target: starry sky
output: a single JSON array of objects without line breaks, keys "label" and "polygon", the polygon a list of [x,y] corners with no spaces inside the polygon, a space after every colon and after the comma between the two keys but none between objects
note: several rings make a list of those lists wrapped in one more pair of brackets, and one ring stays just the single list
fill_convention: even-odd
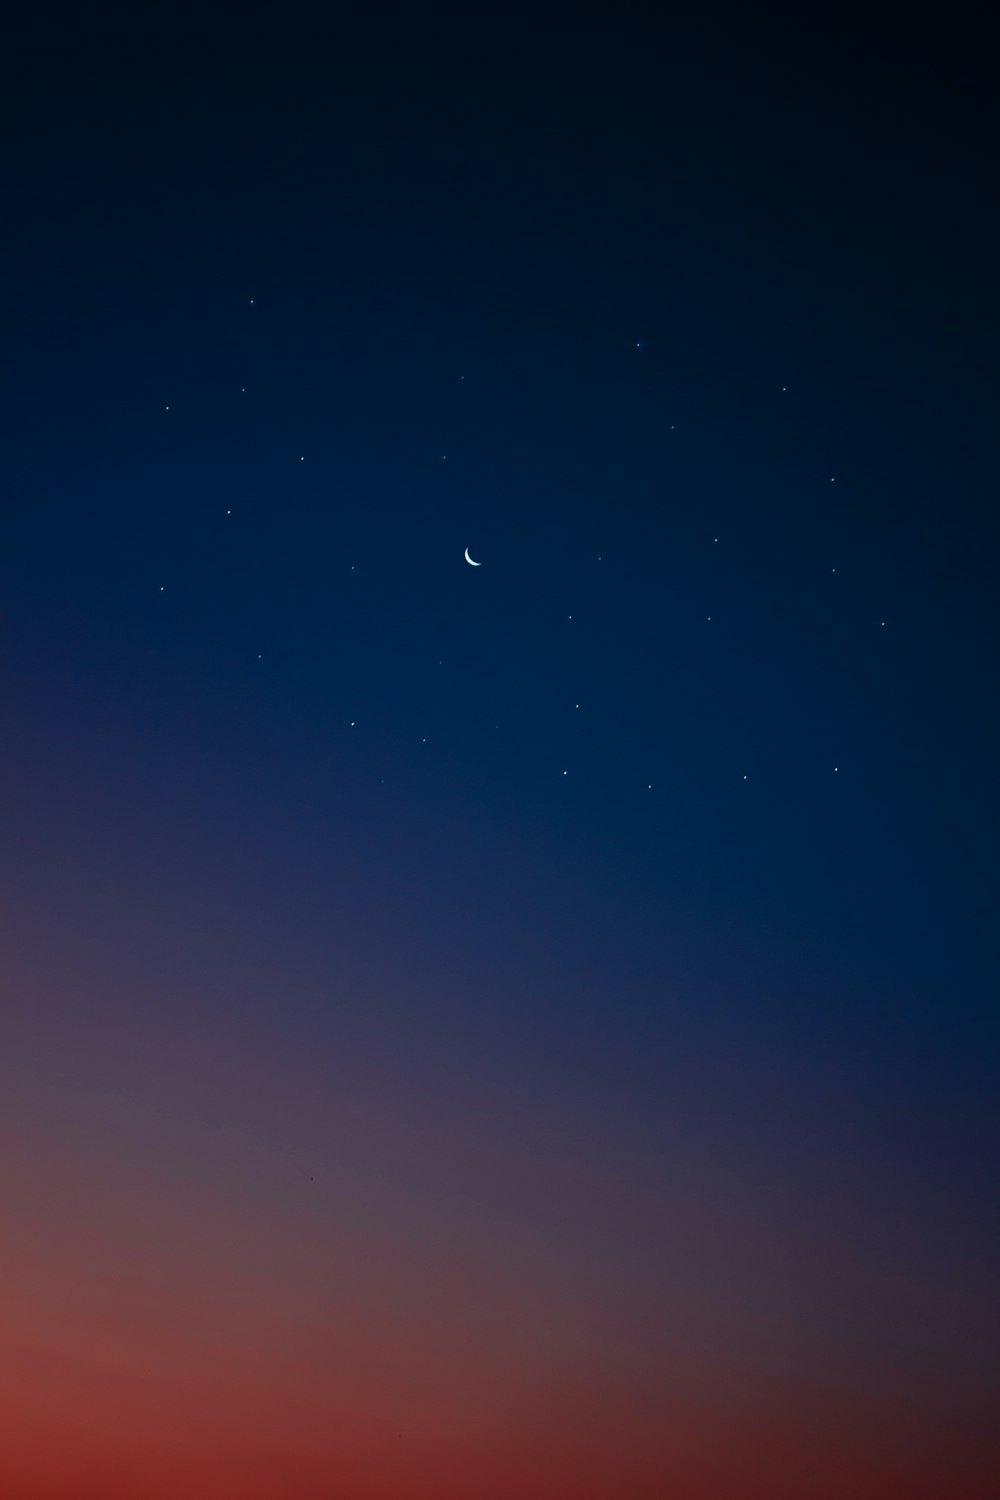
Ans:
[{"label": "starry sky", "polygon": [[555,8],[450,11],[341,6],[254,14],[73,12],[18,31],[8,47],[0,767],[0,1105],[2,1494],[25,1500],[816,1500],[986,1500],[997,1493],[997,1115],[996,210],[989,150],[996,112],[982,34],[815,19],[694,22],[629,5],[586,17]]}]

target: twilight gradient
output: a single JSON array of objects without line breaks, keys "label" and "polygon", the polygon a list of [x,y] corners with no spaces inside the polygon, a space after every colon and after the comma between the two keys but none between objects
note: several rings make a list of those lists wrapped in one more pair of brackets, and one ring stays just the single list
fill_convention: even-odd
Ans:
[{"label": "twilight gradient", "polygon": [[[435,855],[435,828],[382,812],[374,863],[355,807],[342,806],[327,847],[251,808],[219,762],[98,706],[65,723],[66,683],[16,690],[23,756],[3,768],[16,793],[5,846],[3,1168],[5,1303],[0,1490],[21,1500],[311,1497],[663,1497],[986,1496],[993,1335],[981,1325],[988,1250],[964,1185],[929,1150],[919,1180],[900,1175],[888,1126],[857,1156],[858,1100],[845,1107],[815,1057],[809,1064],[813,1112],[766,1076],[768,1042],[730,1000],[685,994],[692,957],[674,951],[675,987],[650,993],[641,966],[612,951],[597,908],[565,918],[572,885],[546,896],[531,876],[531,840],[481,815],[448,835],[451,875],[421,883]],[[621,1035],[587,1034],[592,989],[616,992]],[[667,1067],[643,1060],[650,1004],[671,1038]],[[56,747],[72,733],[73,767]]]},{"label": "twilight gradient", "polygon": [[992,49],[922,17],[719,20],[645,11],[337,6],[211,14],[87,6],[8,43],[14,168],[5,178],[5,322],[0,455],[0,1500],[993,1500],[1000,1493],[997,1133],[995,566],[995,214]]}]

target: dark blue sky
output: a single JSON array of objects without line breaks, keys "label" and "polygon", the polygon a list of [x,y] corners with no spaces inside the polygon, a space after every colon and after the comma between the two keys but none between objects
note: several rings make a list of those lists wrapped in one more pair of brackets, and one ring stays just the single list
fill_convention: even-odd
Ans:
[{"label": "dark blue sky", "polygon": [[[686,1127],[701,1151],[826,1183],[837,1202],[896,1202],[893,1232],[948,1279],[926,1236],[947,1221],[978,1266],[992,1241],[996,1114],[996,215],[989,154],[994,108],[977,38],[885,29],[695,26],[643,18],[373,16],[340,8],[329,22],[74,17],[56,38],[26,37],[13,85],[16,154],[8,187],[2,628],[8,806],[3,876],[25,1006],[24,1065],[48,1067],[32,1025],[66,1026],[69,1000],[33,992],[25,934],[110,965],[121,1057],[87,1066],[142,1077],[165,983],[178,1016],[250,1028],[265,1069],[267,1031],[334,1051],[347,1012],[468,1092],[549,1105],[633,1153],[651,1190]],[[225,954],[258,977],[235,993],[211,978]]]}]

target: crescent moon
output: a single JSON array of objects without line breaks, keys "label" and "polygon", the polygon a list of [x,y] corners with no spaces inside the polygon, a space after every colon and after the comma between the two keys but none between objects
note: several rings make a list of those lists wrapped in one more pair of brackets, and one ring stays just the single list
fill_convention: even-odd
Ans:
[{"label": "crescent moon", "polygon": [[480,567],[482,564],[471,558],[468,548],[467,546],[464,553],[464,557],[467,563],[474,567]]}]

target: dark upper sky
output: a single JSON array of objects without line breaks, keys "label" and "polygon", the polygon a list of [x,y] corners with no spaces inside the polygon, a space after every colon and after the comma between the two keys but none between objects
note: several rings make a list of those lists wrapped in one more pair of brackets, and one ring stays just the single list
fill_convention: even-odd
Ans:
[{"label": "dark upper sky", "polygon": [[[644,11],[432,14],[335,7],[333,15],[68,15],[23,33],[8,60],[2,610],[5,811],[0,877],[13,1000],[6,1022],[17,1182],[52,1181],[44,1202],[73,1245],[76,1197],[113,1182],[121,1223],[131,1222],[133,1126],[93,1122],[94,1099],[194,1132],[148,1151],[176,1191],[169,1223],[202,1223],[183,1182],[214,1131],[245,1132],[247,1173],[281,1146],[291,1164],[248,1188],[253,1223],[286,1222],[285,1250],[315,1242],[285,1176],[322,1198],[318,1214],[355,1223],[357,1183],[384,1182],[387,1256],[419,1237],[438,1275],[459,1214],[472,1244],[493,1246],[468,1308],[490,1302],[517,1224],[533,1336],[517,1357],[477,1338],[484,1394],[468,1453],[451,1446],[450,1344],[408,1480],[358,1452],[334,1457],[276,1418],[273,1494],[417,1497],[459,1495],[584,1493],[552,1433],[603,1426],[582,1474],[637,1495],[826,1496],[797,1446],[853,1441],[860,1456],[829,1493],[870,1495],[992,1494],[979,1438],[991,1344],[986,1293],[996,1227],[996,274],[995,116],[986,37],[971,30],[867,29],[831,21],[690,23]],[[102,1413],[76,1410],[90,1376],[55,1390],[28,1313],[25,1430],[73,1430],[80,1485],[102,1472]],[[323,1377],[297,1346],[272,1263],[251,1273],[295,1382],[338,1390],[343,1285],[315,1271]],[[559,1385],[575,1319],[552,1325],[542,1263],[563,1232],[596,1323],[585,1398]],[[727,1357],[754,1377],[827,1393],[837,1421],[795,1414],[768,1440],[771,1468],[739,1443],[770,1420],[730,1397]],[[665,1448],[633,1412],[669,1411],[694,1389],[737,1457],[716,1473],[716,1437]],[[225,1417],[213,1427],[214,1496],[245,1496],[246,1442]],[[496,1436],[510,1380],[550,1360],[552,1388]],[[85,1300],[71,1256],[33,1291],[74,1326]],[[19,1492],[77,1500],[26,1443],[11,1461]],[[403,1398],[378,1390],[359,1399],[378,1455]],[[162,1298],[187,1322],[215,1240]],[[409,1348],[421,1291],[405,1282],[386,1347]],[[188,1461],[161,1433],[136,1451],[135,1476]],[[849,1424],[877,1409],[899,1446],[866,1444]],[[158,1348],[152,1312],[130,1355],[146,1379]],[[241,1368],[228,1324],[210,1344],[231,1384]],[[17,1232],[29,1248],[40,1219],[15,1192]],[[918,1448],[951,1422],[961,1457]],[[96,1257],[144,1263],[111,1233]],[[218,1229],[228,1257],[243,1243],[234,1216]],[[339,1091],[362,1100],[345,1136]]]}]

